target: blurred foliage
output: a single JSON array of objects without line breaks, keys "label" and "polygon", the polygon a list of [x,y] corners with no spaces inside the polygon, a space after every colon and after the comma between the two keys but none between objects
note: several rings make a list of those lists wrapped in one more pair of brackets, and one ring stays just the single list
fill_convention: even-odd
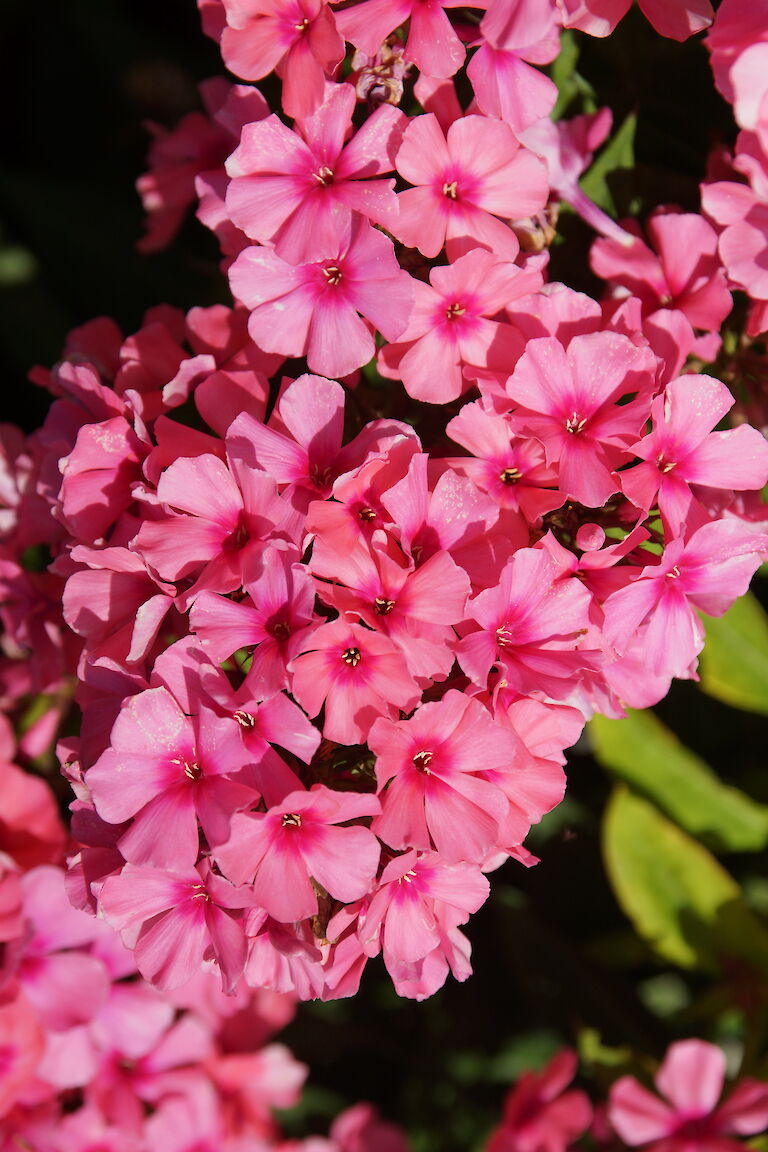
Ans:
[{"label": "blurred foliage", "polygon": [[732,706],[768,716],[768,615],[754,596],[749,594],[735,603],[722,618],[706,618],[706,646],[700,662],[701,687],[706,693]]}]

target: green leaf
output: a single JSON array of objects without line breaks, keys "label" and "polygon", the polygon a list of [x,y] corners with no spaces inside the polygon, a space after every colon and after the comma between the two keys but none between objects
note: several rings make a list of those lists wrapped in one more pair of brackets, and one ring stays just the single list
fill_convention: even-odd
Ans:
[{"label": "green leaf", "polygon": [[619,213],[610,185],[609,176],[623,170],[632,170],[634,166],[634,144],[637,121],[636,115],[632,112],[626,118],[616,133],[605,146],[598,157],[580,182],[583,191],[599,206],[615,216]]},{"label": "green leaf", "polygon": [[768,716],[768,616],[755,597],[748,594],[739,599],[725,615],[719,618],[705,617],[706,643],[700,658],[701,688],[708,694],[729,705]]},{"label": "green leaf", "polygon": [[637,931],[662,958],[683,968],[719,972],[723,960],[743,959],[763,972],[768,972],[768,931],[744,902],[738,884],[704,847],[663,816],[651,803],[622,786],[616,789],[608,805],[603,825],[603,849],[607,872],[619,903]]},{"label": "green leaf", "polygon": [[597,761],[616,776],[653,801],[680,826],[718,851],[758,851],[768,846],[768,807],[757,802],[741,791],[723,783],[706,763],[682,744],[650,711],[629,711],[625,720],[611,720],[597,715],[589,724]]},{"label": "green leaf", "polygon": [[561,118],[570,105],[577,97],[581,97],[582,111],[588,113],[594,113],[597,109],[594,90],[587,80],[578,73],[577,66],[579,55],[579,44],[572,30],[564,30],[561,36],[559,53],[551,67],[551,77],[558,90],[558,97],[551,117],[556,120]]}]

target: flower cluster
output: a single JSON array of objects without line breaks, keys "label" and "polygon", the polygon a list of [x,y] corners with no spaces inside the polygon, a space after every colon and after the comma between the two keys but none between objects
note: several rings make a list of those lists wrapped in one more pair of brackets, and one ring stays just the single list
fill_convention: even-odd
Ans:
[{"label": "flower cluster", "polygon": [[147,984],[137,970],[134,956],[108,924],[73,906],[75,877],[62,867],[66,836],[52,795],[44,781],[13,762],[17,753],[6,721],[2,724],[1,766],[4,804],[0,833],[0,1147],[6,1152],[22,1148],[35,1152],[155,1152],[159,1147],[174,1152],[267,1152],[274,1150],[341,1152],[405,1152],[405,1138],[366,1104],[354,1105],[336,1118],[328,1138],[287,1143],[280,1132],[272,1111],[297,1104],[307,1071],[274,1036],[295,1014],[295,997],[247,987],[241,979],[225,996],[212,966],[201,967],[187,986],[168,996]]},{"label": "flower cluster", "polygon": [[[205,26],[239,80],[280,77],[283,107],[274,113],[250,85],[206,88],[211,120],[195,115],[153,143],[150,172],[138,183],[151,218],[145,248],[163,243],[196,195],[199,216],[218,236],[235,306],[152,310],[128,339],[104,318],[73,332],[59,364],[33,377],[55,395],[45,426],[27,441],[4,437],[2,613],[7,635],[2,671],[11,708],[42,692],[48,704],[37,724],[50,739],[74,689],[83,727],[57,749],[75,793],[70,893],[118,932],[143,978],[165,992],[190,987],[213,962],[227,994],[245,986],[325,999],[354,994],[368,959],[381,954],[398,993],[420,999],[471,970],[463,926],[489,895],[488,873],[510,857],[528,865],[527,833],[564,796],[564,754],[595,710],[612,716],[659,701],[674,677],[694,677],[704,634],[698,611],[720,616],[744,590],[768,548],[768,522],[755,493],[768,479],[768,444],[749,425],[721,428],[735,397],[701,365],[716,354],[736,274],[713,227],[700,215],[660,209],[641,228],[616,225],[585,197],[576,180],[610,127],[609,113],[552,124],[555,85],[535,66],[554,59],[563,26],[605,35],[627,3],[478,3],[475,24],[451,18],[452,0],[366,0],[342,8],[319,0],[199,0]],[[563,198],[600,232],[590,259],[607,290],[601,303],[547,278],[547,240]],[[648,3],[642,6],[661,33],[683,39],[712,18],[709,2]],[[710,36],[736,70],[728,0]],[[46,546],[54,558],[45,572],[30,571],[29,554]],[[424,112],[408,115],[398,106],[410,82]],[[339,79],[347,43],[355,50],[348,80]],[[380,391],[360,382],[376,365]],[[430,414],[449,405],[437,434]]]}]

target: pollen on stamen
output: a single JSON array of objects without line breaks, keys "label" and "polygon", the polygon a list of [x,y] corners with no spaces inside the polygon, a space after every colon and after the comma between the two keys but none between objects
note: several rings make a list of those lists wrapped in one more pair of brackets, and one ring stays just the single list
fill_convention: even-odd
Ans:
[{"label": "pollen on stamen", "polygon": [[673,461],[667,461],[663,455],[657,456],[657,466],[663,474],[667,474],[673,470],[677,466],[677,462]]},{"label": "pollen on stamen", "polygon": [[681,575],[681,571],[678,565],[674,565],[665,575],[667,579],[678,579]]},{"label": "pollen on stamen", "polygon": [[395,605],[395,601],[377,597],[374,602],[374,610],[376,614],[382,616],[387,615],[391,612]]},{"label": "pollen on stamen", "polygon": [[312,173],[313,178],[321,187],[328,187],[333,181],[334,174],[332,169],[327,166],[321,166],[318,170]]},{"label": "pollen on stamen", "polygon": [[455,302],[450,304],[446,310],[446,318],[449,322],[466,314],[466,309],[460,302]]},{"label": "pollen on stamen", "polygon": [[205,887],[201,884],[196,884],[193,889],[193,894],[191,899],[202,899],[207,902],[210,902],[211,898]]},{"label": "pollen on stamen", "polygon": [[496,629],[496,637],[498,646],[502,648],[508,647],[513,643],[512,631],[504,625]]},{"label": "pollen on stamen", "polygon": [[347,664],[354,668],[358,666],[361,660],[361,653],[357,647],[348,647],[342,654],[342,660]]},{"label": "pollen on stamen", "polygon": [[301,815],[296,813],[289,813],[282,816],[281,825],[283,827],[301,827],[302,821]]},{"label": "pollen on stamen", "polygon": [[444,183],[442,191],[444,196],[452,200],[456,200],[458,196],[457,180]]},{"label": "pollen on stamen", "polygon": [[359,519],[364,522],[370,522],[376,518],[376,513],[372,508],[365,506],[359,510],[357,514]]},{"label": "pollen on stamen", "polygon": [[196,780],[200,779],[202,772],[200,765],[196,762],[184,761],[183,767],[185,775],[191,780]]},{"label": "pollen on stamen", "polygon": [[522,474],[520,470],[514,467],[507,467],[502,470],[499,475],[499,480],[505,485],[512,485],[516,483],[522,478]]},{"label": "pollen on stamen", "polygon": [[566,430],[572,434],[578,434],[582,432],[587,422],[587,417],[580,418],[578,414],[575,411],[566,421]]},{"label": "pollen on stamen", "polygon": [[419,771],[426,775],[432,775],[428,767],[432,760],[434,755],[432,751],[428,750],[424,750],[415,754],[412,759],[412,762]]},{"label": "pollen on stamen", "polygon": [[416,871],[412,869],[399,878],[398,883],[402,883],[404,882],[410,884],[416,876]]},{"label": "pollen on stamen", "polygon": [[306,17],[304,17],[299,24],[294,25],[295,30],[300,33],[304,33],[308,30],[310,23],[309,19]]},{"label": "pollen on stamen", "polygon": [[330,265],[322,268],[322,273],[327,282],[330,286],[336,286],[342,281],[342,271],[337,265]]},{"label": "pollen on stamen", "polygon": [[251,714],[243,710],[238,710],[234,712],[233,717],[238,724],[243,728],[247,730],[252,730],[255,726],[255,717]]}]

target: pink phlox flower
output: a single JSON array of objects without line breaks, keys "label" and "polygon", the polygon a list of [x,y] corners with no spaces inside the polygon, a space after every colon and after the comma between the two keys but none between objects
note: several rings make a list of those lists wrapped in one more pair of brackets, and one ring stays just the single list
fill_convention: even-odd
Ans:
[{"label": "pink phlox flower", "polygon": [[211,1084],[200,1078],[195,1084],[194,1090],[179,1096],[170,1096],[160,1102],[159,1106],[146,1121],[145,1136],[148,1147],[162,1149],[167,1152],[225,1152],[231,1146],[225,1138],[226,1126],[219,1095]]},{"label": "pink phlox flower", "polygon": [[[577,292],[558,282],[550,282],[535,294],[513,302],[507,310],[510,319],[528,340],[546,336],[555,336],[565,346],[577,335],[589,334],[602,330],[604,325],[603,314],[600,304],[584,293]],[[509,408],[507,396],[489,396],[488,400],[498,404],[504,412]],[[481,390],[485,395],[485,387],[481,382]]]},{"label": "pink phlox flower", "polygon": [[748,324],[748,335],[758,335],[767,327],[765,311],[768,300],[768,276],[765,269],[766,253],[768,249],[768,145],[761,145],[753,134],[742,132],[739,136],[735,166],[748,177],[750,185],[727,181],[701,185],[703,211],[721,228],[718,249],[730,280],[748,293],[754,303]]},{"label": "pink phlox flower", "polygon": [[[410,19],[409,30],[404,52],[406,59],[413,62],[419,70],[432,77],[450,77],[458,71],[465,59],[465,48],[452,26],[445,9],[460,6],[459,0],[364,0],[352,7],[337,13],[337,23],[345,39],[370,56],[374,55],[379,47],[396,28]],[[485,1],[481,0],[477,7],[485,7]]]},{"label": "pink phlox flower", "polygon": [[513,264],[499,261],[492,252],[474,248],[447,267],[434,267],[430,273],[430,285],[414,281],[415,300],[408,325],[396,343],[386,345],[379,353],[379,364],[385,375],[400,377],[410,397],[433,403],[445,403],[456,398],[471,385],[474,366],[507,372],[523,351],[524,343],[521,334],[510,325],[493,317],[497,316],[509,302],[541,287],[541,276],[525,272]]},{"label": "pink phlox flower", "polygon": [[298,555],[292,551],[276,548],[266,549],[260,574],[252,581],[244,573],[244,588],[248,597],[238,602],[210,592],[201,592],[190,609],[190,628],[199,638],[204,648],[218,664],[240,649],[253,648],[247,682],[251,690],[267,697],[289,686],[287,665],[302,649],[318,619],[314,612],[315,591],[307,567],[298,563]]},{"label": "pink phlox flower", "polygon": [[[691,328],[716,333],[733,306],[731,294],[726,284],[724,271],[717,253],[717,235],[704,218],[696,214],[658,210],[649,219],[646,227],[656,253],[646,245],[633,221],[627,224],[627,230],[638,234],[630,245],[607,238],[598,239],[592,246],[589,261],[594,272],[609,281],[614,293],[630,292],[642,301],[644,316],[650,320],[657,318],[660,309],[682,313]],[[700,351],[692,331],[689,341],[691,350]],[[717,351],[706,345],[706,353],[712,358]]]},{"label": "pink phlox flower", "polygon": [[497,725],[481,703],[452,689],[438,702],[423,704],[409,720],[394,722],[382,717],[372,727],[368,743],[377,758],[376,773],[383,814],[373,822],[374,832],[394,849],[436,850],[447,863],[465,862],[480,863],[498,839],[500,826],[508,813],[508,803],[501,789],[485,777],[485,772],[507,770],[520,745],[510,731]]},{"label": "pink phlox flower", "polygon": [[360,793],[335,792],[317,783],[309,792],[292,792],[265,813],[244,813],[233,819],[231,836],[228,842],[216,850],[216,858],[224,873],[238,884],[252,879],[254,900],[272,917],[284,923],[306,919],[318,913],[317,883],[332,897],[347,902],[358,899],[368,892],[377,870],[381,848],[373,832],[361,825],[347,825],[347,821],[378,815],[380,804],[376,797]]},{"label": "pink phlox flower", "polygon": [[45,1044],[45,1033],[35,1009],[27,1000],[20,996],[0,1005],[0,1034],[3,1038],[3,1065],[0,1077],[0,1117],[7,1117],[28,1086],[34,1081]]},{"label": "pink phlox flower", "polygon": [[404,1132],[395,1125],[383,1120],[375,1107],[367,1103],[358,1103],[346,1109],[336,1117],[331,1126],[329,1136],[336,1144],[340,1152],[408,1152],[409,1146]]},{"label": "pink phlox flower", "polygon": [[75,539],[89,544],[105,536],[108,530],[132,502],[132,488],[141,478],[140,465],[147,451],[124,416],[117,416],[101,422],[83,425],[78,432],[76,442],[70,453],[59,462],[62,476],[60,491],[61,514],[68,529]]},{"label": "pink phlox flower", "polygon": [[342,744],[365,743],[370,726],[377,717],[393,715],[399,710],[411,711],[421,694],[408,668],[405,656],[389,638],[379,633],[341,619],[319,627],[310,638],[304,652],[294,659],[289,669],[292,676],[292,693],[310,717],[316,717],[325,703],[323,731],[326,738]]},{"label": "pink phlox flower", "polygon": [[565,1091],[578,1069],[578,1058],[575,1052],[565,1048],[555,1055],[548,1065],[539,1073],[525,1072],[506,1097],[502,1122],[492,1133],[486,1146],[486,1152],[567,1152],[573,1142],[585,1133],[592,1120],[592,1107],[586,1094],[579,1090]]},{"label": "pink phlox flower", "polygon": [[589,613],[592,597],[578,579],[560,574],[550,555],[544,550],[525,549],[515,553],[504,568],[498,585],[481,591],[467,606],[467,619],[477,624],[479,631],[467,630],[457,647],[457,659],[471,680],[485,689],[491,668],[497,666],[509,686],[520,695],[546,695],[558,700],[567,697],[579,672],[592,666],[594,654],[580,646],[590,627]]},{"label": "pink phlox flower", "polygon": [[[486,552],[494,550],[489,535],[498,529],[498,511],[493,501],[471,481],[457,472],[444,461],[434,461],[438,478],[430,477],[430,462],[427,454],[417,453],[412,457],[406,475],[383,494],[382,501],[393,521],[402,549],[411,556],[417,568],[439,552],[447,552],[474,584],[478,570],[485,571]],[[506,547],[514,547],[510,536]]]},{"label": "pink phlox flower", "polygon": [[173,586],[152,578],[139,556],[125,548],[92,549],[81,545],[71,551],[72,560],[87,566],[72,574],[65,585],[63,600],[64,619],[71,629],[86,640],[85,652],[92,661],[106,654],[118,662],[135,663],[146,658],[156,639],[159,630],[173,606]]},{"label": "pink phlox flower", "polygon": [[766,46],[768,42],[766,19],[768,12],[764,0],[751,5],[743,0],[728,0],[719,6],[715,21],[706,38],[717,88],[728,102],[733,105],[735,118],[742,128],[756,129],[758,116],[765,118],[765,98],[767,90],[765,76]]},{"label": "pink phlox flower", "polygon": [[412,962],[422,959],[440,945],[441,930],[466,923],[470,914],[476,912],[487,899],[490,889],[489,882],[476,865],[465,862],[448,863],[438,853],[410,850],[390,861],[384,869],[377,888],[360,917],[357,930],[366,954],[373,957],[383,949],[385,963],[396,961]]},{"label": "pink phlox flower", "polygon": [[552,80],[531,65],[548,64],[557,56],[559,49],[559,32],[556,9],[537,0],[524,0],[511,8],[504,0],[492,0],[480,24],[482,40],[466,71],[474,90],[478,108],[486,115],[504,120],[517,135],[535,121],[550,114],[557,98],[557,90]]},{"label": "pink phlox flower", "polygon": [[213,959],[219,967],[224,991],[231,990],[242,973],[245,964],[247,949],[240,911],[256,903],[250,888],[238,888],[212,872],[204,864],[200,869],[177,867],[174,871],[140,866],[128,863],[119,875],[108,878],[103,885],[99,901],[101,913],[120,933],[126,945],[134,950],[139,970],[146,980],[163,990],[175,988],[191,980],[205,959]]},{"label": "pink phlox flower", "polygon": [[333,485],[332,500],[316,501],[309,505],[306,522],[307,532],[324,538],[333,544],[340,553],[351,551],[360,543],[369,541],[374,531],[393,527],[391,516],[381,502],[384,493],[402,479],[414,454],[419,452],[421,446],[417,437],[410,429],[404,429],[403,434],[391,443],[381,455],[370,458],[358,467],[338,478]]},{"label": "pink phlox flower", "polygon": [[247,1050],[218,1054],[206,1061],[206,1070],[217,1093],[216,1111],[226,1130],[232,1134],[272,1136],[275,1124],[272,1110],[290,1108],[299,1102],[301,1090],[308,1073],[307,1067],[296,1060],[284,1044],[269,1044],[256,1050],[252,1040]]},{"label": "pink phlox flower", "polygon": [[734,400],[726,385],[706,375],[685,375],[669,383],[663,395],[655,399],[650,410],[654,429],[632,448],[644,462],[620,473],[623,493],[647,513],[656,499],[669,534],[679,534],[688,516],[691,503],[697,499],[706,501],[706,494],[699,489],[760,490],[768,481],[768,445],[760,432],[746,424],[723,431],[711,431],[733,406]]},{"label": "pink phlox flower", "polygon": [[645,625],[642,649],[651,674],[687,678],[704,641],[704,628],[694,608],[713,616],[721,616],[739,595],[743,595],[768,546],[768,536],[736,520],[721,520],[704,524],[687,539],[670,540],[659,563],[647,566],[631,584],[611,595],[604,604],[606,640],[621,654],[629,645],[641,626]]},{"label": "pink phlox flower", "polygon": [[233,72],[245,80],[260,80],[274,70],[283,81],[282,106],[287,115],[294,117],[309,116],[322,102],[326,77],[333,75],[344,56],[344,42],[336,26],[334,15],[324,0],[224,0],[227,26],[221,35],[221,49],[225,64]]},{"label": "pink phlox flower", "polygon": [[[663,36],[682,41],[708,27],[714,19],[714,12],[710,0],[638,0],[641,10],[656,30]],[[603,37],[608,36],[630,8],[631,0],[556,0],[561,13],[564,26],[578,29],[594,36]]]},{"label": "pink phlox flower", "polygon": [[406,121],[404,114],[390,105],[382,105],[352,136],[352,115],[356,105],[354,89],[348,84],[328,84],[324,103],[310,116],[300,121],[292,132],[276,116],[245,126],[239,146],[227,162],[230,179],[225,205],[233,223],[251,239],[272,245],[277,255],[291,264],[303,264],[333,256],[349,239],[353,211],[391,230],[398,211],[393,180],[371,179],[392,171]]},{"label": "pink phlox flower", "polygon": [[262,468],[276,480],[283,496],[304,514],[311,499],[330,497],[334,482],[341,476],[360,467],[368,457],[384,453],[391,444],[409,433],[409,427],[396,420],[378,420],[369,422],[349,444],[342,446],[344,427],[345,391],[337,381],[307,374],[288,382],[266,426],[248,414],[239,417],[229,429],[228,439],[237,446],[243,458],[255,467]]},{"label": "pink phlox flower", "polygon": [[329,377],[345,376],[369,361],[376,351],[372,325],[388,340],[398,339],[408,323],[414,292],[410,276],[399,268],[391,241],[359,216],[353,221],[350,240],[323,261],[294,266],[285,263],[271,249],[250,247],[242,252],[228,272],[233,293],[250,311],[249,333],[258,346],[267,351],[306,357],[310,371]]},{"label": "pink phlox flower", "polygon": [[289,993],[303,1000],[317,999],[321,994],[324,986],[323,958],[309,921],[292,924],[286,924],[270,917],[264,909],[254,909],[246,915],[246,931],[249,943],[249,949],[245,972],[246,981],[253,987],[269,989],[277,993]]},{"label": "pink phlox flower", "polygon": [[8,949],[18,955],[14,975],[26,998],[34,1007],[46,1030],[61,1032],[85,1023],[97,1013],[107,994],[110,981],[106,966],[87,950],[104,928],[86,913],[72,907],[65,891],[63,872],[59,868],[40,866],[22,876],[24,935]]},{"label": "pink phlox flower", "polygon": [[612,1086],[608,1106],[608,1120],[622,1141],[631,1147],[645,1147],[650,1152],[735,1152],[743,1147],[742,1141],[729,1138],[757,1135],[768,1127],[768,1086],[750,1079],[742,1079],[719,1105],[725,1079],[725,1057],[719,1048],[704,1041],[692,1039],[676,1042],[670,1046],[654,1079],[655,1085],[661,1099],[644,1088],[633,1076],[623,1076]]},{"label": "pink phlox flower", "polygon": [[254,790],[232,778],[248,759],[235,726],[202,706],[197,716],[188,718],[168,690],[159,686],[131,697],[120,713],[113,727],[110,746],[87,772],[87,779],[98,814],[110,823],[119,823],[133,817],[132,824],[119,840],[120,852],[133,863],[164,867],[192,868],[199,856],[198,819],[211,846],[227,840],[231,813],[254,801]]},{"label": "pink phlox flower", "polygon": [[243,568],[261,556],[267,544],[280,540],[290,543],[297,542],[301,529],[301,516],[277,493],[275,481],[263,471],[253,468],[244,461],[236,443],[228,443],[229,467],[217,457],[206,454],[193,458],[181,458],[169,466],[159,479],[157,490],[158,500],[170,511],[167,515],[143,523],[132,546],[161,578],[176,581],[196,575],[195,583],[179,595],[178,604],[184,611],[200,591],[230,592],[243,586]]},{"label": "pink phlox flower", "polygon": [[[655,358],[649,350],[635,347],[625,336],[604,332],[573,337],[566,351],[557,340],[544,338],[529,342],[505,388],[508,394],[518,406],[511,415],[514,428],[539,439],[544,446],[546,463],[557,464],[560,490],[589,508],[599,508],[619,489],[613,470],[631,459],[626,447],[636,440],[649,410],[649,391],[654,385]],[[634,394],[635,398],[619,405],[618,401]]]},{"label": "pink phlox flower", "polygon": [[146,232],[138,246],[141,252],[154,252],[167,247],[178,232],[187,210],[195,202],[195,178],[200,173],[221,168],[232,146],[238,140],[241,124],[262,118],[269,113],[266,103],[258,90],[241,86],[234,87],[222,79],[216,78],[201,83],[200,91],[207,113],[194,112],[186,114],[170,132],[151,122],[146,125],[153,137],[148,156],[148,170],[137,179],[136,186],[147,215]]},{"label": "pink phlox flower", "polygon": [[[25,872],[38,865],[61,863],[67,837],[54,795],[47,781],[24,770],[12,762],[16,753],[15,742],[10,724],[4,716],[0,720],[0,793],[3,799],[0,823],[0,885],[14,875],[11,869],[11,861]],[[16,900],[12,896],[10,905],[0,899],[0,907],[10,912]],[[5,891],[10,895],[16,886],[12,881]],[[4,937],[0,926],[0,942]]]},{"label": "pink phlox flower", "polygon": [[545,206],[548,190],[546,170],[541,161],[520,144],[510,128],[501,121],[477,115],[466,116],[452,123],[445,135],[434,115],[426,114],[410,121],[397,156],[397,170],[413,187],[398,195],[400,212],[395,233],[405,245],[418,248],[426,257],[436,257],[444,246],[451,261],[475,247],[487,248],[502,260],[514,261],[520,248],[513,231],[504,221],[533,215]]},{"label": "pink phlox flower", "polygon": [[369,548],[361,545],[344,557],[322,539],[316,539],[310,564],[319,596],[350,622],[360,621],[391,639],[402,651],[412,675],[443,679],[449,672],[454,659],[449,646],[454,637],[450,625],[461,622],[470,588],[469,577],[445,551],[434,552],[419,568],[409,562],[395,542],[381,530],[372,535]]},{"label": "pink phlox flower", "polygon": [[465,405],[446,427],[448,436],[473,454],[471,458],[451,459],[451,465],[469,477],[502,507],[520,511],[529,523],[534,523],[545,514],[561,506],[565,498],[557,489],[557,473],[545,464],[543,447],[536,440],[515,435],[512,425],[506,416],[487,410],[480,401]]},{"label": "pink phlox flower", "polygon": [[593,114],[576,116],[570,119],[554,122],[546,116],[532,123],[519,133],[524,145],[546,162],[550,187],[557,197],[568,202],[589,226],[600,234],[611,238],[620,245],[630,243],[631,237],[586,195],[579,183],[579,178],[590,164],[595,150],[603,143],[611,129],[612,119],[610,109],[604,108]]}]

